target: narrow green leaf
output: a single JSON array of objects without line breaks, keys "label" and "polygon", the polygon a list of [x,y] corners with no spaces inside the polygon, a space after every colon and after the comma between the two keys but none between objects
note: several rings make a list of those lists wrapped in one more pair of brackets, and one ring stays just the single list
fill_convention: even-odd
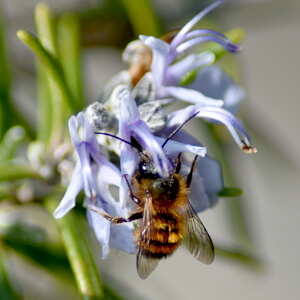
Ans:
[{"label": "narrow green leaf", "polygon": [[11,224],[6,227],[0,227],[0,236],[3,241],[7,246],[28,258],[38,264],[49,269],[49,271],[62,272],[71,274],[70,266],[67,258],[63,249],[58,247],[50,242],[47,235],[46,231],[42,228],[37,226],[31,225],[25,223],[21,220],[17,220],[16,223]]},{"label": "narrow green leaf", "polygon": [[37,140],[46,145],[49,141],[51,135],[52,123],[52,103],[51,99],[52,97],[50,87],[49,77],[45,68],[43,64],[40,60],[36,59],[37,86]]},{"label": "narrow green leaf", "polygon": [[[47,234],[41,227],[25,224],[18,219],[17,222],[5,228],[0,228],[0,237],[8,248],[10,248],[26,257],[26,258],[43,267],[48,269],[52,273],[59,274],[70,282],[73,276],[69,262],[64,250],[50,242]],[[112,290],[107,286],[103,284],[103,288],[105,295],[105,300],[120,300],[123,298],[120,297]],[[87,297],[86,299],[91,299],[91,297]],[[0,293],[0,300],[1,296],[1,290]],[[1,275],[1,269],[0,271],[0,277]],[[95,299],[100,299],[96,297]],[[1,253],[0,258],[1,260]],[[1,282],[0,287],[1,289]]]},{"label": "narrow green leaf", "polygon": [[21,298],[14,290],[9,278],[5,261],[6,261],[6,256],[4,250],[4,248],[2,242],[0,244],[0,299],[10,300],[21,299]]},{"label": "narrow green leaf", "polygon": [[123,300],[123,298],[122,298],[116,294],[113,290],[106,285],[104,285],[105,296],[105,300]]},{"label": "narrow green leaf", "polygon": [[216,246],[215,249],[216,254],[222,257],[242,264],[253,269],[254,270],[259,272],[263,271],[263,266],[261,262],[259,260],[240,249],[227,249],[220,247]]},{"label": "narrow green leaf", "polygon": [[[48,134],[49,138],[49,144],[53,147],[63,142],[65,132],[64,128],[71,113],[72,105],[71,93],[68,88],[60,62],[58,59],[58,54],[55,27],[56,29],[56,23],[51,10],[46,3],[40,3],[36,5],[35,14],[35,22],[40,43],[47,52],[54,62],[58,71],[55,75],[55,77],[48,71],[50,71],[44,63],[45,68],[38,66],[39,78],[39,83],[42,86],[38,88],[40,98],[38,98],[39,108],[38,115],[41,126],[38,125],[39,132],[38,137],[42,137],[44,141]],[[48,87],[46,89],[48,95],[44,96],[46,92],[42,92],[42,90],[48,83]]]},{"label": "narrow green leaf", "polygon": [[10,74],[8,65],[8,61],[6,53],[5,45],[4,26],[2,18],[2,10],[0,6],[0,64],[1,68],[0,75],[0,141],[3,136],[5,131],[12,125],[12,115],[10,103]]},{"label": "narrow green leaf", "polygon": [[9,181],[14,181],[29,178],[40,178],[39,174],[28,165],[26,164],[14,161],[8,161],[6,162],[1,164],[0,167],[0,182]]},{"label": "narrow green leaf", "polygon": [[[38,122],[37,129],[37,139],[42,142],[46,144],[49,140],[51,133],[53,117],[52,116],[52,99],[53,95],[51,89],[51,84],[47,72],[47,68],[45,68],[43,63],[38,59],[36,60],[37,78],[37,104],[38,102],[37,113]],[[55,58],[56,56],[55,37],[54,30],[55,32],[54,20],[51,11],[45,3],[40,3],[36,5],[35,14],[35,21],[37,33],[44,48],[48,50]]]},{"label": "narrow green leaf", "polygon": [[191,71],[186,73],[182,79],[181,78],[180,84],[184,85],[188,85],[192,83],[196,78],[198,71],[199,73],[199,68],[195,69]]},{"label": "narrow green leaf", "polygon": [[82,73],[81,67],[80,28],[79,20],[77,14],[73,13],[67,13],[59,17],[57,21],[57,32],[58,54],[69,89],[72,95],[73,101],[73,106],[76,111],[81,110],[84,106],[83,100]]},{"label": "narrow green leaf", "polygon": [[7,131],[0,145],[0,162],[10,159],[14,156],[16,150],[25,137],[25,134],[24,129],[20,126],[14,126]]},{"label": "narrow green leaf", "polygon": [[156,16],[152,8],[149,0],[138,0],[140,1],[132,0],[123,0],[123,3],[126,9],[134,31],[136,36],[141,34],[155,36],[159,36],[162,34],[161,25]]},{"label": "narrow green leaf", "polygon": [[65,81],[63,77],[62,71],[58,63],[52,55],[44,48],[39,39],[32,34],[28,32],[23,30],[19,30],[18,32],[17,30],[17,37],[32,50],[43,63],[48,73],[66,97],[67,100],[69,98],[66,96],[69,92],[66,90]]},{"label": "narrow green leaf", "polygon": [[47,112],[52,114],[52,127],[51,131],[50,144],[54,146],[61,143],[63,141],[64,133],[63,129],[68,119],[71,114],[71,98],[60,66],[56,59],[45,49],[38,38],[31,34],[23,30],[19,30],[17,33],[18,38],[24,43],[32,49],[37,56],[42,62],[46,70],[45,70],[52,81],[53,84],[52,89],[52,112]]},{"label": "narrow green leaf", "polygon": [[220,197],[235,197],[239,196],[243,194],[243,190],[239,189],[240,188],[229,187],[225,187],[220,191],[218,192],[220,193],[218,193]]},{"label": "narrow green leaf", "polygon": [[34,17],[35,17],[35,23],[37,31],[37,34],[44,48],[51,53],[53,57],[57,57],[56,43],[55,34],[55,22],[54,17],[51,10],[47,4],[42,2],[41,2],[36,5]]},{"label": "narrow green leaf", "polygon": [[[67,215],[60,219],[55,220],[60,230],[62,239],[70,264],[80,293],[84,299],[105,299],[105,296],[102,282],[95,264],[86,238],[79,226],[80,223],[74,211],[70,211]],[[56,199],[53,197],[47,199],[45,203],[47,208],[51,214],[57,206],[60,199]]]},{"label": "narrow green leaf", "polygon": [[32,129],[23,116],[23,113],[17,111],[18,107],[13,104],[11,100],[11,73],[9,64],[10,62],[10,58],[7,54],[7,50],[6,48],[7,44],[5,38],[5,25],[3,21],[2,11],[0,2],[0,141],[1,141],[6,131],[12,126],[18,124],[18,125],[22,124],[23,127],[26,131],[28,136],[34,137],[34,133]]}]

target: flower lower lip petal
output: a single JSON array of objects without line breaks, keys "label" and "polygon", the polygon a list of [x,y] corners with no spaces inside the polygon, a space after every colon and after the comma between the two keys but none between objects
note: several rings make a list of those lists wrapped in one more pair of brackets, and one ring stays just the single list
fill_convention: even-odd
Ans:
[{"label": "flower lower lip petal", "polygon": [[188,31],[198,22],[207,14],[214,9],[223,2],[225,1],[223,0],[218,0],[203,10],[187,23],[179,32],[175,37],[171,43],[170,45],[173,50],[179,44],[180,44],[183,38]]}]

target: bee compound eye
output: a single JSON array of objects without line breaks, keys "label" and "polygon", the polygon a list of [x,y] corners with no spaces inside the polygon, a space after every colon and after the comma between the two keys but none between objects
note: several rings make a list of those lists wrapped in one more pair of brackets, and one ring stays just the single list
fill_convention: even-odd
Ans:
[{"label": "bee compound eye", "polygon": [[149,169],[147,165],[145,164],[147,163],[141,162],[139,164],[139,171],[144,174],[149,172]]}]

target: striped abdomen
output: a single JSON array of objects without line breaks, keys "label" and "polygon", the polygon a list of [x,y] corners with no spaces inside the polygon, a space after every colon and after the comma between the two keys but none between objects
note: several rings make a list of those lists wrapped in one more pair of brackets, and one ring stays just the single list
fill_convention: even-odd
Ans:
[{"label": "striped abdomen", "polygon": [[184,226],[181,225],[184,221],[182,217],[175,214],[155,212],[157,213],[152,215],[152,221],[146,229],[141,226],[137,233],[137,242],[142,251],[142,254],[147,257],[156,258],[158,259],[167,257],[173,253],[177,248],[180,244],[183,238],[184,234]]}]

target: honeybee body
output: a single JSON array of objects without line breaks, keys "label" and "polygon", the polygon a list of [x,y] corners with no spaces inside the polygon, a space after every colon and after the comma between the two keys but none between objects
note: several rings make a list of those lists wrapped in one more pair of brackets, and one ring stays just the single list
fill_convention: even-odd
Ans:
[{"label": "honeybee body", "polygon": [[[177,173],[167,178],[145,179],[137,174],[133,179],[132,184],[133,192],[137,198],[141,199],[141,206],[139,210],[142,213],[148,213],[150,217],[147,219],[149,223],[148,226],[139,226],[135,234],[137,247],[141,249],[141,254],[147,257],[159,259],[168,257],[176,250],[181,243],[186,233],[186,221],[187,217],[183,210],[187,205],[187,196],[186,180]],[[149,205],[149,208],[144,207]]]},{"label": "honeybee body", "polygon": [[177,164],[170,172],[168,176],[163,176],[159,174],[153,161],[150,154],[143,150],[134,138],[130,144],[136,147],[139,151],[140,160],[130,182],[125,175],[129,191],[129,196],[137,206],[134,212],[126,219],[122,217],[114,217],[102,212],[101,215],[115,224],[120,224],[126,222],[138,221],[138,225],[135,232],[135,238],[137,250],[136,263],[139,276],[143,279],[147,278],[151,272],[155,269],[161,259],[166,258],[174,253],[183,240],[186,240],[188,250],[198,260],[206,264],[210,264],[214,258],[214,247],[210,237],[201,221],[188,200],[188,196],[193,170],[195,166],[197,156],[195,157],[188,175],[184,176],[180,174],[181,164],[179,155]]}]

